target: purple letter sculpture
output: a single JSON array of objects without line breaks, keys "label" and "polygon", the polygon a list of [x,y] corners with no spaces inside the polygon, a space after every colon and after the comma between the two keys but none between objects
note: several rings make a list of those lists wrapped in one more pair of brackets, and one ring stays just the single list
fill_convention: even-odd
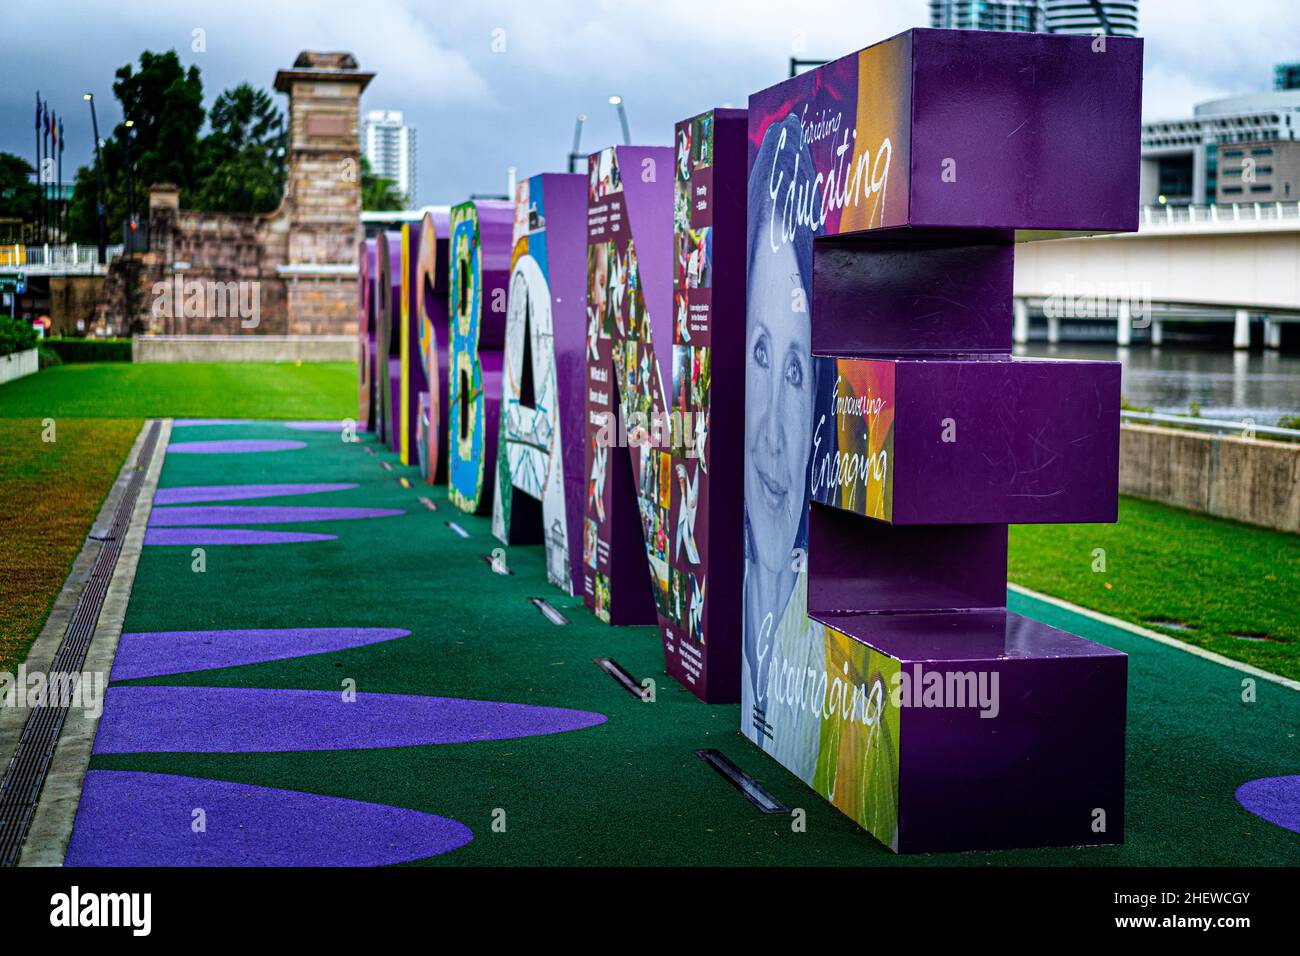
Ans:
[{"label": "purple letter sculpture", "polygon": [[651,420],[666,421],[668,408],[663,371],[671,355],[672,155],[671,148],[619,146],[591,154],[588,163],[586,422],[583,552],[584,564],[584,602],[600,619],[613,624],[653,623],[656,605],[666,614],[668,598],[668,549],[671,473],[669,448],[654,447],[645,432]]},{"label": "purple letter sculpture", "polygon": [[519,183],[516,196],[498,444],[493,499],[493,534],[504,543],[545,543],[549,581],[569,594],[580,593],[582,584],[581,541],[583,489],[585,331],[584,295],[587,211],[585,178],[580,174],[541,174]]},{"label": "purple letter sculpture", "polygon": [[1126,656],[1005,610],[1007,523],[1115,520],[1117,506],[1119,370],[1115,363],[1022,361],[1010,359],[1013,243],[1067,231],[1090,233],[1136,229],[1142,41],[1109,37],[1099,53],[1091,37],[916,29],[756,94],[749,99],[748,305],[746,355],[743,731],[757,744],[893,850],[911,852],[1123,841]]},{"label": "purple letter sculpture", "polygon": [[490,508],[497,450],[507,290],[511,253],[512,203],[503,201],[467,201],[451,208],[450,221],[449,288],[452,340],[448,390],[449,496],[455,506],[469,513],[481,513]]},{"label": "purple letter sculpture", "polygon": [[393,451],[399,451],[401,378],[402,248],[401,232],[381,232],[377,239],[377,250],[375,368],[377,387],[375,391],[378,414],[376,432],[381,440]]},{"label": "purple letter sculpture", "polygon": [[[739,540],[743,512],[740,498],[743,373],[743,254],[746,121],[744,110],[712,110],[675,125],[675,152],[617,147],[594,154],[589,161],[587,456],[584,594],[597,616],[613,624],[658,623],[668,672],[707,703],[738,700],[741,565],[725,542]],[[665,162],[674,162],[670,187]],[[716,481],[720,493],[711,501],[710,489]],[[711,542],[719,549],[711,561]]]},{"label": "purple letter sculpture", "polygon": [[425,381],[424,391],[411,397],[418,459],[422,475],[430,484],[446,483],[446,431],[443,426],[450,351],[450,335],[448,253],[449,218],[445,210],[426,212],[418,228],[419,237],[416,251],[408,265],[412,285],[409,291],[414,336],[418,339],[418,363]]},{"label": "purple letter sculpture", "polygon": [[375,429],[375,325],[376,243],[374,239],[366,239],[359,243],[358,350],[359,390],[358,427],[363,430]]}]

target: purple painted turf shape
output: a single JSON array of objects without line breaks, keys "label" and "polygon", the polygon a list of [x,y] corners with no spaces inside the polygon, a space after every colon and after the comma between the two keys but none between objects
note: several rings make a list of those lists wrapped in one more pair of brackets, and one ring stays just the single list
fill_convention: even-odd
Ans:
[{"label": "purple painted turf shape", "polygon": [[337,432],[343,429],[344,422],[340,420],[315,420],[311,421],[289,421],[284,423],[285,427],[295,430],[306,431]]},{"label": "purple painted turf shape", "polygon": [[194,504],[198,503],[300,495],[354,489],[359,487],[357,483],[284,483],[271,484],[187,486],[157,489],[153,501],[153,505]]},{"label": "purple painted turf shape", "polygon": [[[390,865],[428,858],[460,848],[473,840],[473,832],[460,822],[434,814],[330,796],[182,776],[129,771],[92,770],[87,773],[65,862],[66,866],[362,866]],[[203,808],[206,832],[194,833],[194,808]]]},{"label": "purple painted turf shape", "polygon": [[390,509],[347,507],[240,506],[203,505],[153,508],[148,521],[151,528],[196,525],[247,524],[264,524],[381,518],[406,514],[402,509]]},{"label": "purple painted turf shape", "polygon": [[268,452],[300,449],[306,447],[305,442],[293,440],[267,439],[235,439],[187,442],[171,442],[168,446],[167,453],[178,454],[226,454]]},{"label": "purple painted turf shape", "polygon": [[283,544],[336,540],[337,536],[329,534],[267,531],[250,529],[210,528],[162,528],[152,527],[146,529],[143,544],[159,546],[258,545]]},{"label": "purple painted turf shape", "polygon": [[1238,788],[1235,795],[1239,803],[1251,813],[1276,825],[1300,834],[1300,775],[1255,779]]},{"label": "purple painted turf shape", "polygon": [[604,714],[562,708],[444,697],[361,693],[348,702],[340,691],[247,688],[145,686],[111,686],[107,692],[94,750],[97,754],[162,752],[201,753],[258,753],[422,746],[531,737],[587,728],[605,722]]},{"label": "purple painted turf shape", "polygon": [[185,418],[173,420],[173,428],[182,427],[214,426],[225,425],[251,424],[252,420],[244,419],[222,418]]},{"label": "purple painted turf shape", "polygon": [[337,651],[384,642],[409,635],[410,631],[396,628],[279,628],[275,629],[249,629],[141,632],[122,633],[110,678],[116,681],[244,665]]}]

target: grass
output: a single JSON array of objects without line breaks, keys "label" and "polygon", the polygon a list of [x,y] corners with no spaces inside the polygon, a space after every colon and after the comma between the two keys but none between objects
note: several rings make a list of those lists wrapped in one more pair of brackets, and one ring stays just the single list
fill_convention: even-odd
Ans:
[{"label": "grass", "polygon": [[142,364],[103,363],[62,365],[0,387],[0,418],[76,417],[81,418],[212,417],[268,419],[355,418],[357,414],[356,372],[354,363],[244,363]]},{"label": "grass", "polygon": [[[1300,680],[1300,536],[1234,522],[1138,499],[1122,497],[1118,524],[1017,526],[1011,528],[1008,576],[1013,582],[1151,629],[1278,674]],[[1101,565],[1094,549],[1104,550],[1104,570],[1093,570]]]},{"label": "grass", "polygon": [[[314,419],[356,417],[356,367],[350,363],[142,364],[105,363],[57,366],[0,387],[0,671],[13,671],[43,626],[50,609],[143,421],[147,417]],[[47,418],[53,419],[55,442],[41,440]]]},{"label": "grass", "polygon": [[0,528],[3,528],[0,567],[0,671],[12,672],[39,632],[98,511],[141,425],[138,419],[101,420],[80,418],[58,418],[51,443],[41,439],[46,430],[41,419],[0,419]]}]

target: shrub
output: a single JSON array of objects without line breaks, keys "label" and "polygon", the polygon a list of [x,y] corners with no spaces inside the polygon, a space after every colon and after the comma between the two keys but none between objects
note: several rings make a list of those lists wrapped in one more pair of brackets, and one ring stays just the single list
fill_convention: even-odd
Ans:
[{"label": "shrub", "polygon": [[42,344],[58,355],[64,363],[132,362],[132,344],[130,339],[62,338],[51,338]]},{"label": "shrub", "polygon": [[35,330],[27,323],[7,317],[0,316],[0,356],[7,355],[28,350],[36,347],[37,338]]},{"label": "shrub", "polygon": [[44,369],[53,366],[62,365],[63,361],[56,352],[43,346],[38,346],[38,360],[40,369]]}]

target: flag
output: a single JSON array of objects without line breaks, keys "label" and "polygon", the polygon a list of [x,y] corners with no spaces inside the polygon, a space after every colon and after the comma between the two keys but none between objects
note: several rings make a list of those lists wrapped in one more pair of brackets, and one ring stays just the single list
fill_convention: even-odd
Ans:
[{"label": "flag", "polygon": [[64,129],[62,120],[60,117],[58,124],[58,147],[60,155],[64,149]]},{"label": "flag", "polygon": [[58,141],[58,132],[56,118],[55,114],[51,113],[51,132],[53,144],[57,145]]},{"label": "flag", "polygon": [[38,91],[36,97],[36,107],[35,128],[38,132],[41,127],[42,107],[41,100]]}]

